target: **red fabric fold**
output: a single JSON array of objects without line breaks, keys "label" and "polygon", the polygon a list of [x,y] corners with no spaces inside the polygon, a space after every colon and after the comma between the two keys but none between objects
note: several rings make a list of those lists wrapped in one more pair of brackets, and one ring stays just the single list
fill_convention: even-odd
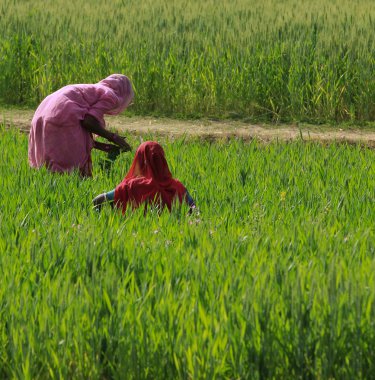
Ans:
[{"label": "red fabric fold", "polygon": [[114,199],[116,206],[124,212],[129,204],[134,208],[138,207],[143,203],[165,206],[170,210],[174,201],[179,201],[181,204],[185,198],[186,193],[186,189],[181,182],[173,178],[168,166],[163,148],[156,142],[149,141],[141,144],[137,150],[133,162],[129,171],[122,182],[116,187]]}]

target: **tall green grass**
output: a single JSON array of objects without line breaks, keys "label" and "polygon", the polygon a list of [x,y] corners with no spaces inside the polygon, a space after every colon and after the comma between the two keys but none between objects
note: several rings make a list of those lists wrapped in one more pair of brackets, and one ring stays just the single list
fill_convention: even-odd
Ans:
[{"label": "tall green grass", "polygon": [[107,207],[99,214],[91,209],[91,198],[104,191],[112,189],[123,178],[133,158],[125,153],[107,173],[99,169],[100,154],[94,155],[94,177],[83,181],[76,175],[53,175],[44,170],[31,170],[26,162],[27,136],[15,131],[0,130],[0,253],[0,378],[54,378],[149,379],[182,378],[209,379],[372,378],[375,368],[375,312],[374,151],[345,145],[322,146],[315,143],[274,143],[267,145],[232,140],[227,144],[178,139],[162,141],[171,170],[188,188],[200,208],[200,215],[187,216],[186,208],[159,215],[150,211],[145,217],[142,210],[123,216]]},{"label": "tall green grass", "polygon": [[375,10],[372,0],[319,0],[315,2],[288,0],[183,1],[179,0],[171,2],[122,0],[85,2],[0,0],[0,7],[0,100],[10,104],[21,104],[35,107],[39,101],[51,92],[69,83],[96,82],[113,72],[126,73],[132,79],[136,92],[134,112],[138,114],[154,114],[185,117],[233,117],[254,120],[290,121],[297,120],[318,122],[337,121],[365,122],[374,120],[375,112],[375,54],[373,32],[375,25]]}]

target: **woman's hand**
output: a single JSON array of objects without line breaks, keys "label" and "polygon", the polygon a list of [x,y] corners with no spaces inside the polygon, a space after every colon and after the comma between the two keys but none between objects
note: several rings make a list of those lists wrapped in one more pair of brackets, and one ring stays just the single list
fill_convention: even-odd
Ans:
[{"label": "woman's hand", "polygon": [[114,133],[113,132],[112,137],[110,140],[117,145],[124,151],[131,151],[131,146],[126,142],[125,138],[118,135]]},{"label": "woman's hand", "polygon": [[117,145],[110,144],[106,143],[104,143],[94,140],[93,144],[93,148],[106,152],[112,156],[116,155],[116,156],[120,154],[123,149]]},{"label": "woman's hand", "polygon": [[93,202],[93,207],[95,211],[100,211],[102,207],[103,203],[105,203],[107,201],[105,192],[103,193],[94,198],[92,202]]},{"label": "woman's hand", "polygon": [[93,143],[93,148],[97,149],[104,152],[111,152],[114,148],[118,149],[120,148],[116,146],[111,144],[104,143],[94,140]]},{"label": "woman's hand", "polygon": [[108,153],[107,158],[111,161],[115,161],[116,159],[120,154],[122,150],[120,147],[113,145],[110,146],[112,147],[111,149]]}]

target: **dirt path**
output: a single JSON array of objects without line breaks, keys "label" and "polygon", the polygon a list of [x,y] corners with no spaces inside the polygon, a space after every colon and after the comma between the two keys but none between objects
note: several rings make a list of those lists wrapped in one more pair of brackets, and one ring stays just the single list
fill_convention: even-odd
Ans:
[{"label": "dirt path", "polygon": [[[346,142],[354,144],[359,143],[375,149],[375,128],[371,129],[330,127],[321,127],[305,124],[299,125],[256,125],[235,121],[222,121],[196,120],[190,121],[148,117],[134,117],[118,116],[116,117],[106,117],[107,126],[116,130],[140,135],[151,134],[158,134],[162,136],[198,136],[207,139],[226,139],[232,137],[239,137],[249,140],[254,138],[267,142],[277,139],[287,141],[298,139],[322,141],[323,142]],[[8,127],[14,126],[23,130],[28,131],[33,114],[34,110],[16,110],[0,109],[1,119]]]}]

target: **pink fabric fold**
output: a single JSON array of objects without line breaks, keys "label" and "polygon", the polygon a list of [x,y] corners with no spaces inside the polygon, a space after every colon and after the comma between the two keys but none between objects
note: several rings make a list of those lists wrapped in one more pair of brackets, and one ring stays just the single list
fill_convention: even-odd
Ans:
[{"label": "pink fabric fold", "polygon": [[66,86],[46,97],[41,103],[37,109],[32,120],[29,138],[28,158],[31,167],[40,167],[44,165],[53,172],[69,172],[78,168],[83,175],[91,175],[91,151],[93,147],[93,139],[91,134],[80,125],[86,114],[92,115],[105,127],[104,114],[114,115],[121,113],[130,103],[134,96],[130,80],[125,75],[113,74],[96,84],[78,84]]}]

